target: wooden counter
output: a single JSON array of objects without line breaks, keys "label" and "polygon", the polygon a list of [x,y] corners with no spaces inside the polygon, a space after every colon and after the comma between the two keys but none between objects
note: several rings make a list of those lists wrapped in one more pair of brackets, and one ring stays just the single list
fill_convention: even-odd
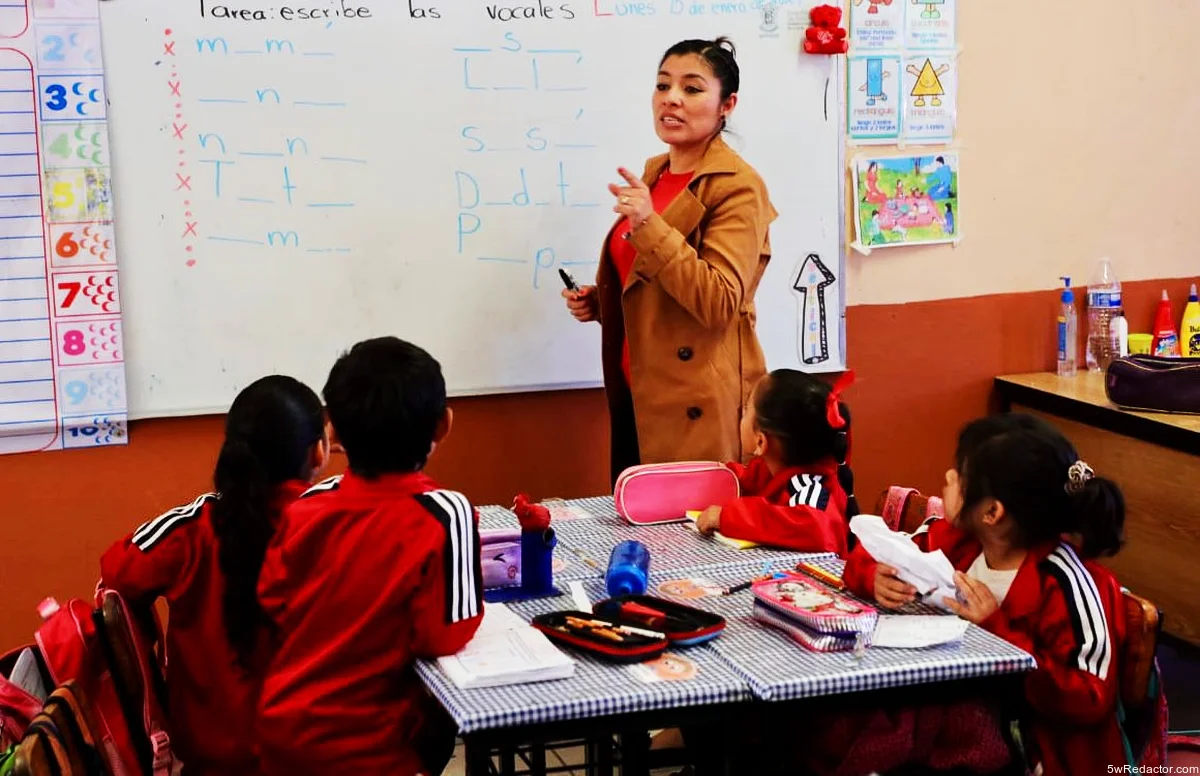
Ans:
[{"label": "wooden counter", "polygon": [[1194,589],[1200,578],[1200,422],[1199,416],[1124,411],[1111,404],[1105,395],[1103,375],[1083,372],[1071,379],[1045,373],[996,377],[995,385],[1005,409],[1028,412],[1051,422],[1072,440],[1084,460],[1098,473],[1119,483],[1127,500],[1126,529],[1127,543],[1119,555],[1106,561],[1126,587],[1156,603],[1165,612],[1164,627],[1169,633],[1200,645],[1200,599]]}]

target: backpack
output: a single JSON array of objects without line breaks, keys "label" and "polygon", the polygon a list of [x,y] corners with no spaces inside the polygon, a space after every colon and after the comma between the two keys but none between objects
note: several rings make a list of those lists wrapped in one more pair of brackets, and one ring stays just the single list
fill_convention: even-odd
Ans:
[{"label": "backpack", "polygon": [[[37,608],[43,622],[36,634],[36,640],[53,683],[58,687],[69,681],[75,681],[89,702],[97,746],[109,776],[168,776],[182,767],[172,755],[160,708],[151,696],[155,685],[147,675],[151,665],[144,652],[135,652],[137,660],[125,661],[120,670],[115,670],[113,639],[121,640],[122,634],[106,633],[103,613],[79,599],[71,599],[63,606],[50,597]],[[140,707],[122,697],[131,670],[142,675]],[[102,590],[96,596],[100,605],[125,611],[124,603],[114,591]],[[140,638],[127,636],[122,640],[133,642],[137,650]]]},{"label": "backpack", "polygon": [[916,489],[897,486],[891,486],[884,493],[877,504],[877,510],[889,529],[893,531],[903,531],[909,511],[920,510],[924,519],[945,516],[941,497],[925,497]]},{"label": "backpack", "polygon": [[20,655],[28,647],[21,647],[0,658],[0,751],[5,751],[16,744],[24,735],[29,725],[42,707],[42,701],[9,679]]}]

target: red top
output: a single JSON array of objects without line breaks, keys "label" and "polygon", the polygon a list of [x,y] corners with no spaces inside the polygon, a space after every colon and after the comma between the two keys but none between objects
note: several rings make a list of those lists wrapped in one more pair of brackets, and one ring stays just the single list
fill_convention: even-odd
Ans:
[{"label": "red top", "polygon": [[[101,560],[102,585],[121,594],[132,605],[150,606],[160,596],[169,604],[169,623],[167,631],[167,675],[172,745],[186,764],[188,773],[236,776],[258,774],[253,731],[255,700],[263,671],[239,669],[225,627],[222,604],[225,581],[218,562],[218,543],[209,515],[217,496],[209,492],[146,523],[107,550]],[[279,487],[274,516],[308,487],[308,483],[294,480]]]},{"label": "red top", "polygon": [[[636,252],[630,240],[625,237],[630,231],[629,218],[623,218],[616,226],[610,235],[609,250],[614,267],[617,272],[621,288],[624,288],[636,257]],[[651,188],[653,212],[660,213],[679,195],[692,179],[694,172],[672,173],[665,168]],[[630,360],[627,337],[623,345],[622,368],[627,385],[631,385]]]},{"label": "red top", "polygon": [[278,649],[264,678],[258,720],[263,776],[315,776],[319,774],[414,774],[424,770],[419,753],[433,703],[413,671],[414,660],[454,654],[470,640],[481,622],[483,611],[479,537],[474,509],[463,495],[442,489],[427,475],[416,472],[365,479],[352,473],[317,484],[287,510],[265,560],[259,583],[259,600],[277,629]]},{"label": "red top", "polygon": [[[1025,707],[1022,719],[1032,740],[1026,740],[1047,776],[1109,772],[1108,765],[1125,765],[1125,754],[1115,709],[1119,691],[1119,653],[1126,634],[1121,588],[1114,575],[1102,566],[1080,558],[1073,546],[1067,543],[1048,542],[1029,551],[1000,607],[981,626],[1036,657],[1037,668],[1024,677]],[[966,572],[982,551],[980,543],[942,518],[930,518],[911,537],[923,551],[942,550],[957,570]],[[859,544],[851,554],[842,575],[848,588],[856,594],[873,600],[876,562]]]},{"label": "red top", "polygon": [[785,468],[772,475],[762,458],[754,458],[746,467],[736,463],[725,464],[739,477],[741,497],[729,504],[721,505],[720,532],[727,537],[805,552],[833,552],[844,557],[847,552],[847,524],[844,516],[848,499],[837,478],[837,464],[832,458],[806,466]]}]

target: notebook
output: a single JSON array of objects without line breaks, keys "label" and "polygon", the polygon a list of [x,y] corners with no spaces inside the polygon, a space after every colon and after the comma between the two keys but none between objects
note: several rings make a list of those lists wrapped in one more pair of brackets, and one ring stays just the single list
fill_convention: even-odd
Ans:
[{"label": "notebook", "polygon": [[[761,546],[760,544],[747,540],[735,539],[724,535],[719,531],[712,532],[712,538],[721,543],[736,549],[749,549]],[[686,511],[686,517],[691,521],[690,526],[695,530],[695,522],[702,512],[698,511]]]},{"label": "notebook", "polygon": [[544,681],[570,677],[575,671],[575,662],[561,651],[542,633],[534,628],[502,604],[489,602],[485,607],[483,620],[473,639],[455,655],[438,658],[438,665],[458,688],[469,689]]}]

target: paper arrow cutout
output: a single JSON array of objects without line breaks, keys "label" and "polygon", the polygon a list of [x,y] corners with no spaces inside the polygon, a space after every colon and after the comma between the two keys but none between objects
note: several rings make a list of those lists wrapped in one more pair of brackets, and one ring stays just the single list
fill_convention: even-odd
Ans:
[{"label": "paper arrow cutout", "polygon": [[836,281],[836,277],[814,252],[805,258],[792,288],[801,295],[800,330],[798,340],[801,361],[806,364],[820,363],[829,360],[827,307],[825,297],[825,289]]}]

